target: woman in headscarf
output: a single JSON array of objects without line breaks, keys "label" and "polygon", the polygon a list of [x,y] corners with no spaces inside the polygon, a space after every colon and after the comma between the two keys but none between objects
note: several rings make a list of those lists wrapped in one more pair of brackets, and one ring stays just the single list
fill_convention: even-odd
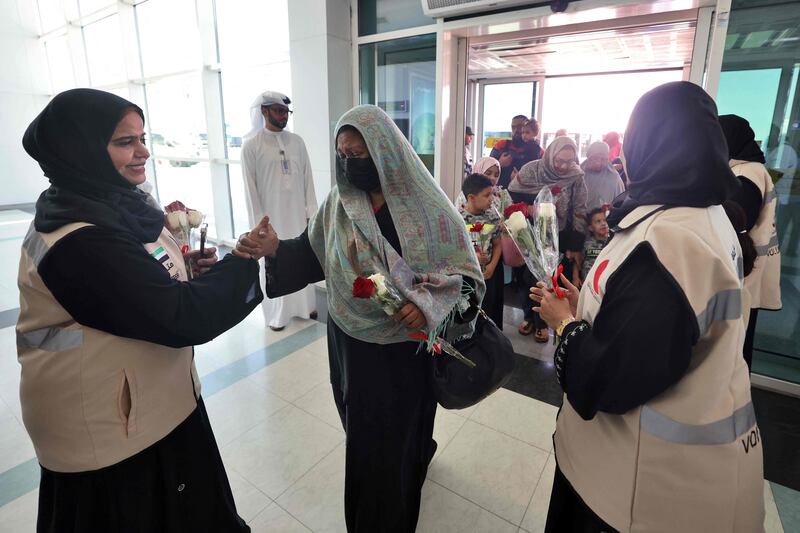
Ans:
[{"label": "woman in headscarf", "polygon": [[[512,200],[508,191],[498,184],[501,170],[500,165],[498,160],[492,157],[481,157],[474,165],[474,172],[484,175],[492,181],[494,185],[494,193],[492,206],[502,214],[504,208],[511,204]],[[463,192],[460,191],[455,204],[459,212],[463,212],[466,202]]]},{"label": "woman in headscarf", "polygon": [[[524,202],[531,205],[542,188],[549,187],[555,199],[559,231],[559,246],[568,261],[574,261],[580,264],[586,229],[586,212],[587,190],[583,178],[583,171],[578,163],[576,143],[569,137],[561,136],[554,139],[546,149],[544,156],[523,166],[509,188],[511,195],[515,202]],[[531,308],[528,297],[527,288],[536,283],[526,268],[523,274],[523,280],[526,290],[522,295],[524,319],[519,328],[519,334],[528,335],[535,329],[534,340],[543,344],[550,338],[547,326]],[[564,271],[572,272],[572,266],[568,264]]]},{"label": "woman in headscarf", "polygon": [[626,133],[625,164],[631,181],[630,196],[609,217],[615,235],[596,260],[581,291],[568,285],[568,298],[560,299],[540,287],[531,290],[543,317],[561,338],[555,357],[556,372],[566,396],[558,416],[554,444],[557,466],[545,531],[762,531],[764,517],[762,452],[742,350],[743,328],[741,299],[742,256],[736,234],[721,205],[739,186],[728,165],[728,153],[713,100],[698,85],[677,81],[650,90],[635,105]]},{"label": "woman in headscarf", "polygon": [[200,393],[200,384],[193,360],[193,345],[205,343],[245,318],[261,299],[257,263],[230,255],[215,264],[215,258],[198,259],[204,271],[189,282],[180,247],[164,227],[164,213],[148,204],[147,195],[135,187],[145,180],[144,118],[140,107],[113,94],[90,89],[75,89],[58,94],[29,126],[23,137],[23,147],[39,164],[52,185],[38,198],[34,221],[23,243],[19,274],[21,310],[16,329],[21,376],[20,393],[23,420],[41,465],[37,530],[65,532],[215,531],[246,532],[250,530],[237,514],[229,484]]},{"label": "woman in headscarf", "polygon": [[622,151],[622,144],[620,140],[620,134],[612,131],[603,136],[603,140],[609,147],[608,161],[613,163],[616,159],[620,158]]},{"label": "woman in headscarf", "polygon": [[758,313],[759,309],[780,310],[782,306],[780,284],[780,264],[781,260],[775,223],[776,197],[772,180],[765,166],[765,157],[755,140],[755,135],[747,120],[736,115],[722,115],[719,119],[727,144],[731,170],[739,177],[742,187],[732,200],[739,204],[746,216],[746,228],[755,245],[757,256],[752,273],[745,277],[744,287],[750,299],[750,308],[744,347],[744,355],[748,368],[752,367],[753,344]]},{"label": "woman in headscarf", "polygon": [[586,160],[581,165],[587,190],[587,199],[586,206],[587,212],[605,205],[611,205],[613,200],[626,190],[618,173],[609,161],[609,146],[604,142],[594,142],[588,147]]},{"label": "woman in headscarf", "polygon": [[[436,446],[432,438],[436,403],[431,386],[432,358],[408,338],[414,332],[441,331],[446,325],[449,340],[470,334],[485,287],[482,273],[461,218],[390,117],[377,106],[363,105],[347,111],[336,126],[337,182],[301,237],[279,241],[272,230],[264,240],[252,233],[241,238],[236,253],[267,257],[267,295],[283,295],[324,279],[326,283],[328,307],[328,346],[333,395],[346,433],[345,516],[348,532],[414,532],[418,518],[421,489]],[[388,316],[377,301],[353,297],[356,277],[381,273],[407,303],[393,316]]]}]

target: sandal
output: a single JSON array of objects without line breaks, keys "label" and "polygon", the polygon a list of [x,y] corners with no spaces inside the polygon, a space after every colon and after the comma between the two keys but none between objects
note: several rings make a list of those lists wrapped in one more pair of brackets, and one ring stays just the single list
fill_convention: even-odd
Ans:
[{"label": "sandal", "polygon": [[533,323],[526,320],[521,323],[518,329],[519,334],[525,336],[530,335],[533,331]]},{"label": "sandal", "polygon": [[535,342],[540,343],[547,343],[549,339],[549,330],[545,328],[541,329],[537,329],[535,333],[534,338]]}]

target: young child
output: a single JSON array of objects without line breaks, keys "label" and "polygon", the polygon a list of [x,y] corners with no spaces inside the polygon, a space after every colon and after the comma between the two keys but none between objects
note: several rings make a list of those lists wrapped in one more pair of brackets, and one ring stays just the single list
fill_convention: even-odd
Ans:
[{"label": "young child", "polygon": [[608,241],[609,231],[608,225],[606,219],[606,212],[604,208],[596,208],[587,213],[587,219],[589,235],[585,241],[583,251],[583,258],[579,272],[577,272],[579,284],[586,280],[585,279],[600,253]]},{"label": "young child", "polygon": [[[483,300],[482,308],[501,330],[502,329],[504,300],[503,295],[503,273],[502,268],[496,273],[499,264],[502,251],[500,240],[500,222],[490,209],[493,201],[493,181],[481,174],[474,173],[467,177],[462,185],[462,191],[466,201],[460,211],[467,225],[481,224],[485,225],[482,238],[476,238],[476,242],[485,239],[486,243],[482,250],[476,247],[476,253],[480,262],[486,284],[486,293]],[[494,226],[487,232],[487,225]]]}]

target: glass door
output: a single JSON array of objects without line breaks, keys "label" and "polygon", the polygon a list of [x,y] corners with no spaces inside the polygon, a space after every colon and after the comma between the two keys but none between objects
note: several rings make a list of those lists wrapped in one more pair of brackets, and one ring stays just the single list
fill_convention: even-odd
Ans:
[{"label": "glass door", "polygon": [[800,32],[800,5],[776,1],[749,2],[733,1],[717,96],[717,103],[720,114],[734,113],[748,120],[766,157],[766,165],[772,176],[777,197],[776,225],[781,259],[780,281],[782,309],[778,311],[763,310],[758,313],[755,334],[753,361],[754,384],[759,378],[767,378],[765,384],[800,396],[800,279],[800,171],[798,167],[800,148]]},{"label": "glass door", "polygon": [[511,80],[484,80],[480,82],[480,93],[478,137],[480,141],[476,151],[479,157],[489,155],[494,145],[498,140],[511,138],[511,120],[518,115],[522,115],[540,120],[539,112],[540,106],[542,80],[527,78]]}]

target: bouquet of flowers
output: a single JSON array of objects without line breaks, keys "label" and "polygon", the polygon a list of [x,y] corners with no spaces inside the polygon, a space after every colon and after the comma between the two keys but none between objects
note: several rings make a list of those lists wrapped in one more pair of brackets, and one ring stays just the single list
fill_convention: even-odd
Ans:
[{"label": "bouquet of flowers", "polygon": [[495,224],[476,222],[477,223],[467,224],[468,233],[473,246],[475,248],[484,254],[488,253],[488,248],[491,241],[491,236],[494,230]]},{"label": "bouquet of flowers", "polygon": [[376,273],[365,278],[360,276],[354,281],[353,290],[353,296],[357,298],[366,299],[373,299],[379,303],[386,314],[390,316],[394,315],[403,306],[403,299],[394,287],[386,283],[385,277],[382,274]]},{"label": "bouquet of flowers", "polygon": [[181,201],[175,201],[165,206],[166,218],[166,226],[181,247],[183,253],[188,252],[191,229],[199,227],[203,223],[204,216],[200,211],[188,208]]},{"label": "bouquet of flowers", "polygon": [[[377,302],[388,316],[393,315],[403,307],[405,301],[397,290],[382,274],[377,273],[366,277],[358,276],[354,281],[352,293],[355,298],[364,299],[371,299]],[[435,354],[447,353],[471,368],[476,367],[475,363],[468,359],[443,338],[420,331],[408,335],[411,339],[426,343],[428,352]]]},{"label": "bouquet of flowers", "polygon": [[[504,212],[506,229],[523,258],[526,266],[538,281],[551,280],[559,263],[558,240],[558,225],[555,206],[552,193],[549,188],[543,188],[539,193],[531,210],[525,203],[512,204]],[[529,211],[532,212],[533,225],[527,215]],[[554,281],[554,288],[558,284]]]},{"label": "bouquet of flowers", "polygon": [[[192,229],[200,227],[203,221],[204,216],[200,211],[187,208],[181,201],[175,201],[164,207],[166,214],[165,225],[175,239],[181,249],[182,254],[186,254],[190,250],[189,242]],[[193,275],[192,262],[185,259],[185,265],[188,277],[192,279]]]}]

